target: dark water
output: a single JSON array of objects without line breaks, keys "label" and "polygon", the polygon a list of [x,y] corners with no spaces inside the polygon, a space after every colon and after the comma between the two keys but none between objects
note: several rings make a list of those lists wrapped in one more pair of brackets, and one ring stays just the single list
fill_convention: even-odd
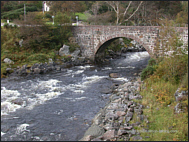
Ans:
[{"label": "dark water", "polygon": [[[91,121],[100,108],[103,108],[108,100],[109,95],[107,90],[110,89],[113,84],[126,82],[135,75],[133,75],[134,73],[138,73],[147,65],[149,58],[149,54],[146,52],[136,52],[126,53],[121,59],[114,59],[108,64],[99,66],[93,65],[77,66],[60,71],[56,71],[46,74],[27,77],[12,77],[1,80],[1,140],[14,141],[37,141],[41,140],[46,141],[76,141],[82,138],[87,128],[91,125]],[[120,73],[120,78],[114,79],[109,77],[109,73],[113,72]]]}]

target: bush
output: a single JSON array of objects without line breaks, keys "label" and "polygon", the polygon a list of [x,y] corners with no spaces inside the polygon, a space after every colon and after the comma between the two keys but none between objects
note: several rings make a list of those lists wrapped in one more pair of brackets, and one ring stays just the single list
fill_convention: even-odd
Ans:
[{"label": "bush", "polygon": [[45,18],[47,18],[51,19],[52,17],[50,14],[46,13],[45,14]]},{"label": "bush", "polygon": [[[20,15],[24,15],[24,7],[21,7],[21,8],[13,10],[7,12],[3,12],[1,15],[1,18],[4,19],[16,19],[20,17]],[[28,12],[32,12],[37,11],[37,7],[35,6],[27,6],[26,11],[26,15],[27,13]]]},{"label": "bush", "polygon": [[141,76],[141,80],[144,80],[145,79],[154,73],[155,69],[151,66],[148,66],[142,71]]},{"label": "bush", "polygon": [[156,60],[152,58],[150,58],[148,62],[148,66],[152,66],[156,65]]},{"label": "bush", "polygon": [[179,55],[177,56],[176,56],[164,59],[163,61],[159,63],[157,67],[156,72],[155,74],[159,76],[160,77],[164,78],[164,80],[169,81],[173,82],[171,83],[175,83],[177,84],[181,82],[181,80],[186,73],[187,73],[188,67],[188,55]]}]

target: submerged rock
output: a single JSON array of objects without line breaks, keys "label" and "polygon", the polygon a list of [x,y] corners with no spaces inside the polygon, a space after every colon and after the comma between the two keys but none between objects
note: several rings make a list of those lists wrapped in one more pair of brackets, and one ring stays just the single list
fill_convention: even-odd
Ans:
[{"label": "submerged rock", "polygon": [[111,73],[110,72],[109,77],[113,78],[117,78],[121,76],[117,73]]}]

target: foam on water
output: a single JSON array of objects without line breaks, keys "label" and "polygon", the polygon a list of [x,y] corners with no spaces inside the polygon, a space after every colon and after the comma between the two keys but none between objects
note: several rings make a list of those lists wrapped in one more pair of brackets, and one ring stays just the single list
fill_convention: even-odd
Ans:
[{"label": "foam on water", "polygon": [[123,69],[130,68],[134,69],[136,67],[130,66],[126,66],[128,67],[116,67],[119,69]]},{"label": "foam on water", "polygon": [[73,102],[86,99],[88,97],[82,97],[74,98],[70,98],[66,97],[65,99],[70,100],[72,102]]},{"label": "foam on water", "polygon": [[124,62],[132,62],[139,61],[143,58],[149,57],[149,53],[146,51],[142,52],[135,52],[134,54],[132,53],[133,54],[128,54],[126,58],[125,57]]},{"label": "foam on water", "polygon": [[26,127],[30,125],[28,124],[22,124],[18,126],[16,130],[16,134],[22,134],[22,133],[27,131],[28,133],[29,131],[29,129],[28,131]]},{"label": "foam on water", "polygon": [[21,95],[17,90],[8,90],[4,87],[1,87],[1,117],[2,115],[6,115],[10,112],[13,112],[22,107],[21,105],[15,104],[12,102],[15,100]]},{"label": "foam on water", "polygon": [[95,67],[93,66],[88,65],[84,66],[78,66],[79,69],[84,69],[84,70],[91,67]]},{"label": "foam on water", "polygon": [[1,136],[2,136],[7,133],[1,132]]},{"label": "foam on water", "polygon": [[2,115],[6,115],[10,112],[13,112],[22,107],[23,106],[19,105],[5,101],[3,102],[1,102],[1,117]]},{"label": "foam on water", "polygon": [[74,73],[75,74],[80,74],[84,72],[84,70],[79,70]]},{"label": "foam on water", "polygon": [[[66,90],[62,87],[58,87],[57,84],[58,82],[62,82],[55,79],[51,79],[47,81],[41,81],[33,82],[32,86],[31,84],[29,90],[26,86],[26,88],[22,88],[22,86],[20,86],[22,91],[25,91],[26,95],[21,94],[16,90],[8,90],[4,87],[1,87],[1,116],[3,115],[7,115],[11,112],[17,111],[16,110],[24,107],[27,109],[32,109],[37,105],[39,105],[45,103],[45,101],[55,98],[60,95],[64,93],[63,92],[59,92]],[[39,93],[35,94],[34,90],[47,90],[47,93]],[[28,94],[27,91],[33,91],[33,93]],[[18,103],[14,103],[17,99],[19,100]],[[24,82],[21,83],[24,84]],[[25,84],[27,84],[26,82]]]},{"label": "foam on water", "polygon": [[73,70],[67,70],[67,73],[64,75],[62,76],[68,76],[72,75],[73,78],[74,76],[74,75],[83,73],[85,71],[83,70],[78,70],[74,72]]},{"label": "foam on water", "polygon": [[94,76],[86,77],[86,76],[82,78],[82,82],[80,82],[76,84],[70,84],[64,87],[67,89],[76,93],[80,93],[81,94],[85,92],[83,89],[87,88],[91,83],[94,83],[100,80],[101,79],[109,77],[107,76],[102,76],[92,75]]},{"label": "foam on water", "polygon": [[[82,81],[77,83],[78,84],[70,84],[66,86],[64,85],[59,86],[58,83],[62,81],[60,81],[55,79],[51,79],[46,81],[42,81],[38,80],[29,85],[31,86],[25,88],[21,86],[22,87],[21,89],[25,95],[21,95],[17,90],[8,90],[4,87],[1,88],[1,99],[2,97],[1,104],[1,116],[3,115],[7,115],[10,113],[8,112],[13,112],[17,110],[18,109],[25,107],[25,108],[30,110],[34,108],[34,107],[38,105],[43,104],[48,100],[53,99],[64,93],[64,91],[69,90],[77,94],[81,94],[85,92],[84,89],[88,87],[91,83],[94,83],[100,80],[101,79],[108,77],[109,76],[99,76],[95,75],[88,77],[84,76],[82,79]],[[85,70],[79,70],[74,73],[71,69],[67,71],[76,74],[84,73],[82,72]],[[13,103],[15,99],[20,99],[20,102],[23,102],[21,103]],[[72,99],[72,101],[76,101],[84,98],[75,98],[77,99]],[[45,91],[45,93],[35,93],[36,90],[38,90],[38,92],[43,91]],[[28,90],[31,91],[28,95]],[[22,82],[22,85],[24,85],[24,82]],[[25,84],[27,84],[29,86],[26,82]]]},{"label": "foam on water", "polygon": [[41,89],[45,89],[45,88],[50,90],[48,91],[52,91],[58,87],[56,86],[58,82],[62,82],[55,79],[51,79],[47,81],[40,81],[36,87]]},{"label": "foam on water", "polygon": [[118,77],[120,78],[113,78],[111,79],[121,81],[128,82],[128,79],[123,77]]},{"label": "foam on water", "polygon": [[101,70],[112,70],[112,68],[110,67],[106,67]]},{"label": "foam on water", "polygon": [[45,103],[45,101],[56,98],[57,97],[62,94],[64,93],[56,92],[47,92],[49,93],[41,94],[36,94],[36,97],[38,98],[28,98],[29,103],[30,102],[26,108],[30,110],[34,108],[35,106]]}]

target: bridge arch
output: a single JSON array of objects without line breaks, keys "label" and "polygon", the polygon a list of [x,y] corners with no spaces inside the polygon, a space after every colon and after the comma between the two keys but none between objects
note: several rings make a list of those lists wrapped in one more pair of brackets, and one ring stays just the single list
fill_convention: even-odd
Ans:
[{"label": "bridge arch", "polygon": [[151,57],[151,49],[150,51],[148,45],[147,45],[143,42],[141,41],[139,37],[131,35],[119,34],[120,35],[109,36],[105,39],[100,41],[96,47],[94,49],[94,58],[96,58],[96,55],[100,53],[98,52],[100,52],[106,49],[102,49],[105,48],[111,43],[109,42],[111,42],[116,39],[126,37],[124,38],[129,38],[134,40],[144,47]]}]

